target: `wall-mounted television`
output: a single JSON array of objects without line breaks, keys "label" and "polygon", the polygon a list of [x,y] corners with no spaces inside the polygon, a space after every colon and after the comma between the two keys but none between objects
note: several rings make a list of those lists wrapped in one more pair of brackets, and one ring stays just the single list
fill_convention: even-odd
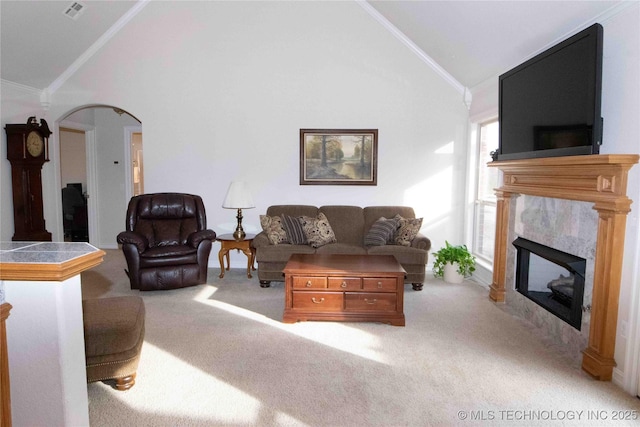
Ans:
[{"label": "wall-mounted television", "polygon": [[509,71],[499,76],[499,149],[494,159],[503,160],[530,158],[598,154],[602,139],[601,99],[602,77],[603,27],[598,24],[594,24]]}]

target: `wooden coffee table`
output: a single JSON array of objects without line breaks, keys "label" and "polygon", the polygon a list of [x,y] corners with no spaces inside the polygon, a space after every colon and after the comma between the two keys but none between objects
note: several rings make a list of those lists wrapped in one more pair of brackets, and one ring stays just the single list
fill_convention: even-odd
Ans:
[{"label": "wooden coffee table", "polygon": [[404,279],[406,272],[392,255],[349,255],[327,254],[293,254],[284,268],[285,280],[285,307],[282,321],[288,323],[310,320],[382,322],[397,326],[405,326],[405,317],[403,311]]}]

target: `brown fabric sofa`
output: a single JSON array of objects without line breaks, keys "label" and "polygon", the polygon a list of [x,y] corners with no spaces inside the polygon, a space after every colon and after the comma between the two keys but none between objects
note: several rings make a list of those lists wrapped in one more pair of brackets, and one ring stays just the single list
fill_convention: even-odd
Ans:
[{"label": "brown fabric sofa", "polygon": [[286,215],[294,217],[306,216],[315,218],[320,212],[325,215],[336,237],[336,241],[316,248],[309,245],[283,244],[271,244],[264,230],[253,239],[252,245],[256,251],[256,260],[258,264],[258,276],[262,287],[269,287],[271,281],[284,281],[283,270],[291,254],[300,253],[365,254],[393,255],[407,272],[404,283],[412,283],[414,290],[421,290],[424,282],[426,264],[431,243],[427,237],[419,233],[411,242],[410,246],[389,244],[380,246],[365,246],[365,236],[375,222],[381,217],[392,218],[398,214],[404,218],[415,218],[414,208],[403,206],[373,206],[369,207],[347,206],[326,206],[318,207],[306,205],[274,205],[267,209],[266,215],[271,217]]}]

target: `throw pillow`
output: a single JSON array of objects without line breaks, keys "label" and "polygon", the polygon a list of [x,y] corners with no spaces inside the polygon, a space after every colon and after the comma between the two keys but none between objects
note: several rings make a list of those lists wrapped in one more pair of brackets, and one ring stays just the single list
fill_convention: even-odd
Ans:
[{"label": "throw pillow", "polygon": [[399,227],[395,235],[394,239],[396,244],[404,246],[411,246],[411,243],[418,233],[421,227],[422,222],[423,218],[402,218],[401,216]]},{"label": "throw pillow", "polygon": [[316,218],[308,217],[304,216],[300,217],[304,232],[308,242],[312,247],[317,248],[327,244],[336,242],[336,237],[326,217],[323,213],[319,213]]},{"label": "throw pillow", "polygon": [[301,222],[299,218],[293,217],[286,215],[282,215],[282,225],[286,232],[288,239],[291,244],[301,245],[308,244],[307,239]]},{"label": "throw pillow", "polygon": [[394,218],[389,219],[382,217],[373,224],[365,236],[364,242],[365,246],[382,246],[393,242],[394,235],[399,225],[399,221]]},{"label": "throw pillow", "polygon": [[260,223],[263,230],[267,236],[270,244],[275,245],[283,243],[288,243],[287,235],[286,232],[282,226],[282,222],[280,216],[275,216],[271,217],[266,215],[260,215]]}]

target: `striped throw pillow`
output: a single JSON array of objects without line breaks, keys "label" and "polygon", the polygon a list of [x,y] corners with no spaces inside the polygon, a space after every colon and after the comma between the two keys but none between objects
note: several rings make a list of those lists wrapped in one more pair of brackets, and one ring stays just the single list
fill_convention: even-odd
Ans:
[{"label": "striped throw pillow", "polygon": [[392,242],[395,233],[400,223],[395,218],[389,219],[382,217],[375,222],[365,236],[364,242],[366,246],[382,246]]},{"label": "striped throw pillow", "polygon": [[301,221],[297,217],[293,217],[282,214],[281,217],[282,226],[286,232],[288,240],[291,244],[304,245],[308,243]]}]

